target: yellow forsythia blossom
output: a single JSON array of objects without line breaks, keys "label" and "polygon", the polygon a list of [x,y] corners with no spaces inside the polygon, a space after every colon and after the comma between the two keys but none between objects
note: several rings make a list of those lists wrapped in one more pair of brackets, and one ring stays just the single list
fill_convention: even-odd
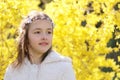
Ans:
[{"label": "yellow forsythia blossom", "polygon": [[[114,60],[110,59],[106,59],[106,55],[114,50],[114,51],[119,49],[107,47],[107,44],[109,41],[113,36],[114,28],[115,30],[114,25],[118,25],[117,27],[119,27],[119,22],[120,20],[116,20],[119,19],[119,16],[114,14],[116,12],[113,7],[119,0],[107,0],[109,1],[103,0],[52,0],[54,1],[46,5],[45,12],[49,14],[54,21],[55,23],[54,35],[53,48],[58,51],[64,55],[70,56],[72,58],[77,80],[112,80],[119,69],[119,66],[115,64]],[[101,24],[99,27],[97,24],[97,23]],[[115,16],[118,16],[118,18],[115,18]],[[106,72],[104,71],[108,69],[108,71]],[[116,35],[120,35],[119,33]]]}]

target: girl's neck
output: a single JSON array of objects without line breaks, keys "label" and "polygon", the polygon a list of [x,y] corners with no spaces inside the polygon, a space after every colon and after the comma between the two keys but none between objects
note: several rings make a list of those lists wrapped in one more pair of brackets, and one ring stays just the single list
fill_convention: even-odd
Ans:
[{"label": "girl's neck", "polygon": [[42,59],[42,54],[37,55],[39,54],[34,54],[30,53],[30,56],[29,54],[31,64],[40,64]]}]

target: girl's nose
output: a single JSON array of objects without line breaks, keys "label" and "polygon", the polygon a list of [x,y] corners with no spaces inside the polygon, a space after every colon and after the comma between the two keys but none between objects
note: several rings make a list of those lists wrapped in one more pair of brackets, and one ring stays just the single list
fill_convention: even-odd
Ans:
[{"label": "girl's nose", "polygon": [[42,40],[46,40],[47,39],[47,35],[45,34],[42,35]]}]

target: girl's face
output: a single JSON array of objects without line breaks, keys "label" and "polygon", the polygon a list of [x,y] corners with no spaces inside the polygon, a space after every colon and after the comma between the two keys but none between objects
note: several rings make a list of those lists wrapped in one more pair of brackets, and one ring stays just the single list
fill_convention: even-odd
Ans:
[{"label": "girl's face", "polygon": [[50,22],[46,20],[38,20],[36,21],[31,23],[29,27],[30,27],[28,33],[28,37],[29,43],[28,47],[30,52],[33,53],[42,54],[40,53],[45,53],[52,45],[52,38],[53,28]]}]

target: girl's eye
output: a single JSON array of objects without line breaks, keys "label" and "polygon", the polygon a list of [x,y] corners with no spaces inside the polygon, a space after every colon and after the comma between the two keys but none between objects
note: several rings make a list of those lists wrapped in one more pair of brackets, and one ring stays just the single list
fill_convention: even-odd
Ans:
[{"label": "girl's eye", "polygon": [[40,31],[35,31],[37,32],[33,32],[36,34],[40,34]]},{"label": "girl's eye", "polygon": [[52,34],[52,32],[50,31],[46,32],[49,34]]}]

